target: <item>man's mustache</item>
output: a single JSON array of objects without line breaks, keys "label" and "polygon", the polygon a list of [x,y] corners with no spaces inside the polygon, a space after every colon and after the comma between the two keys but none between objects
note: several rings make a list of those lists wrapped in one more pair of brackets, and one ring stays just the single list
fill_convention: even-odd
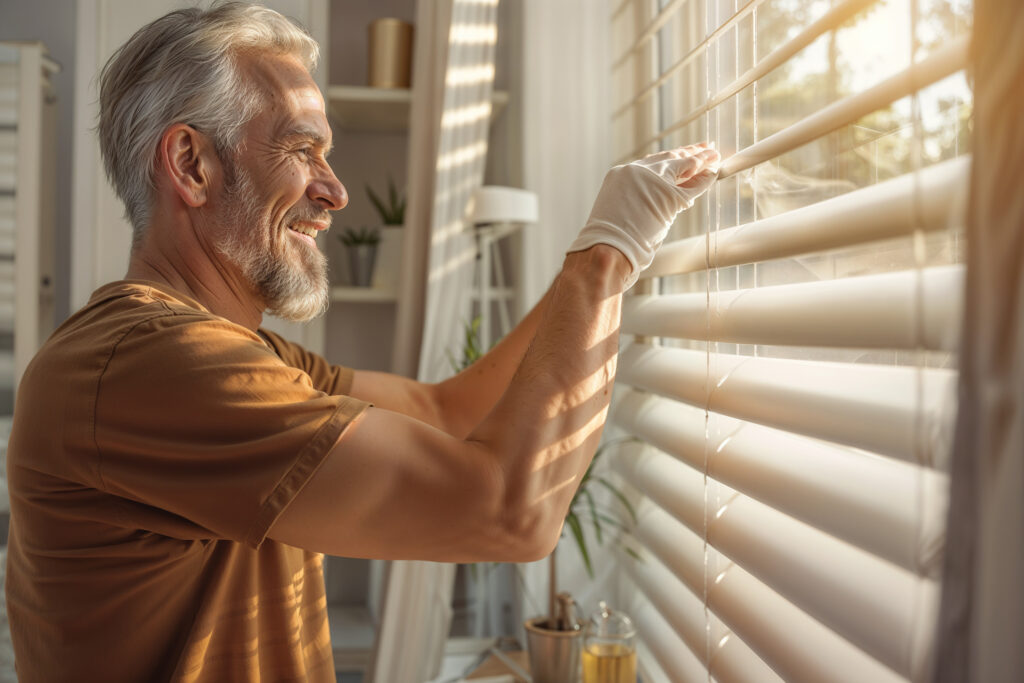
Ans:
[{"label": "man's mustache", "polygon": [[298,222],[314,222],[324,224],[329,229],[332,222],[332,216],[330,212],[318,207],[312,206],[310,207],[294,207],[285,214],[285,223],[289,225]]}]

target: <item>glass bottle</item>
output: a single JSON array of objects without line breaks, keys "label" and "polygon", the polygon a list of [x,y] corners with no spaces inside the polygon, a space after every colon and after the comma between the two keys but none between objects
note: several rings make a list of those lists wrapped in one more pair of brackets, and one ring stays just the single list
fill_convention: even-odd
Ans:
[{"label": "glass bottle", "polygon": [[596,611],[588,621],[584,638],[583,661],[583,683],[636,683],[636,652],[635,641],[636,629],[631,619],[624,613],[612,610],[603,600]]}]

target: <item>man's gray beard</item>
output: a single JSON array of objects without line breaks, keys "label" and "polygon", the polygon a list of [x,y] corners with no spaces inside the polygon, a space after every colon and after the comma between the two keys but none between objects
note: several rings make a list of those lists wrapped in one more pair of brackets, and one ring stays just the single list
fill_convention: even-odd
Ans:
[{"label": "man's gray beard", "polygon": [[[328,307],[330,297],[325,256],[317,249],[290,249],[283,243],[279,254],[272,251],[271,242],[279,236],[274,235],[268,218],[261,215],[254,184],[247,171],[236,164],[227,177],[235,176],[225,187],[225,204],[230,207],[226,217],[230,225],[215,246],[219,253],[239,269],[263,301],[267,313],[293,322],[306,322],[324,313]],[[302,260],[302,267],[297,266],[286,257],[290,250]],[[288,225],[288,213],[283,224]],[[289,239],[284,234],[281,239]]]}]

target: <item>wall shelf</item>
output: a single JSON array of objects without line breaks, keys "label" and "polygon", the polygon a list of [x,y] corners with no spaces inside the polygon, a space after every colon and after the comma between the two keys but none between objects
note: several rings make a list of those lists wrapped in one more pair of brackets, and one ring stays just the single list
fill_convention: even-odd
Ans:
[{"label": "wall shelf", "polygon": [[330,293],[330,299],[333,302],[344,303],[387,303],[396,302],[398,297],[395,291],[371,287],[336,286],[331,288]]},{"label": "wall shelf", "polygon": [[[412,93],[411,89],[391,89],[346,85],[332,85],[327,88],[326,94],[329,112],[333,122],[342,129],[354,131],[381,132],[403,132],[408,130]],[[503,91],[495,91],[492,96],[492,122],[508,102],[508,93]]]}]

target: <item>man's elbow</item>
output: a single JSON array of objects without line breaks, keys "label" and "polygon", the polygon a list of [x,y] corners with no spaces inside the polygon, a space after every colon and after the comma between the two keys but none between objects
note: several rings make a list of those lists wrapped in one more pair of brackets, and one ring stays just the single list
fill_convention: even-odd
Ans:
[{"label": "man's elbow", "polygon": [[561,533],[561,525],[553,534],[550,529],[540,533],[535,532],[530,539],[525,539],[522,549],[523,559],[518,560],[518,562],[535,562],[546,558],[552,554],[557,546]]},{"label": "man's elbow", "polygon": [[495,461],[486,483],[482,488],[488,491],[479,498],[487,510],[479,519],[487,520],[487,528],[481,531],[490,542],[483,547],[489,547],[490,561],[525,563],[543,559],[552,553],[560,538],[566,510],[559,510],[556,500],[535,490],[528,477],[512,476]]},{"label": "man's elbow", "polygon": [[510,555],[502,561],[522,563],[538,561],[547,557],[553,552],[560,538],[564,516],[543,503],[523,501],[518,505],[512,504],[507,508],[500,524],[502,531],[501,535],[504,539],[502,552]]}]

